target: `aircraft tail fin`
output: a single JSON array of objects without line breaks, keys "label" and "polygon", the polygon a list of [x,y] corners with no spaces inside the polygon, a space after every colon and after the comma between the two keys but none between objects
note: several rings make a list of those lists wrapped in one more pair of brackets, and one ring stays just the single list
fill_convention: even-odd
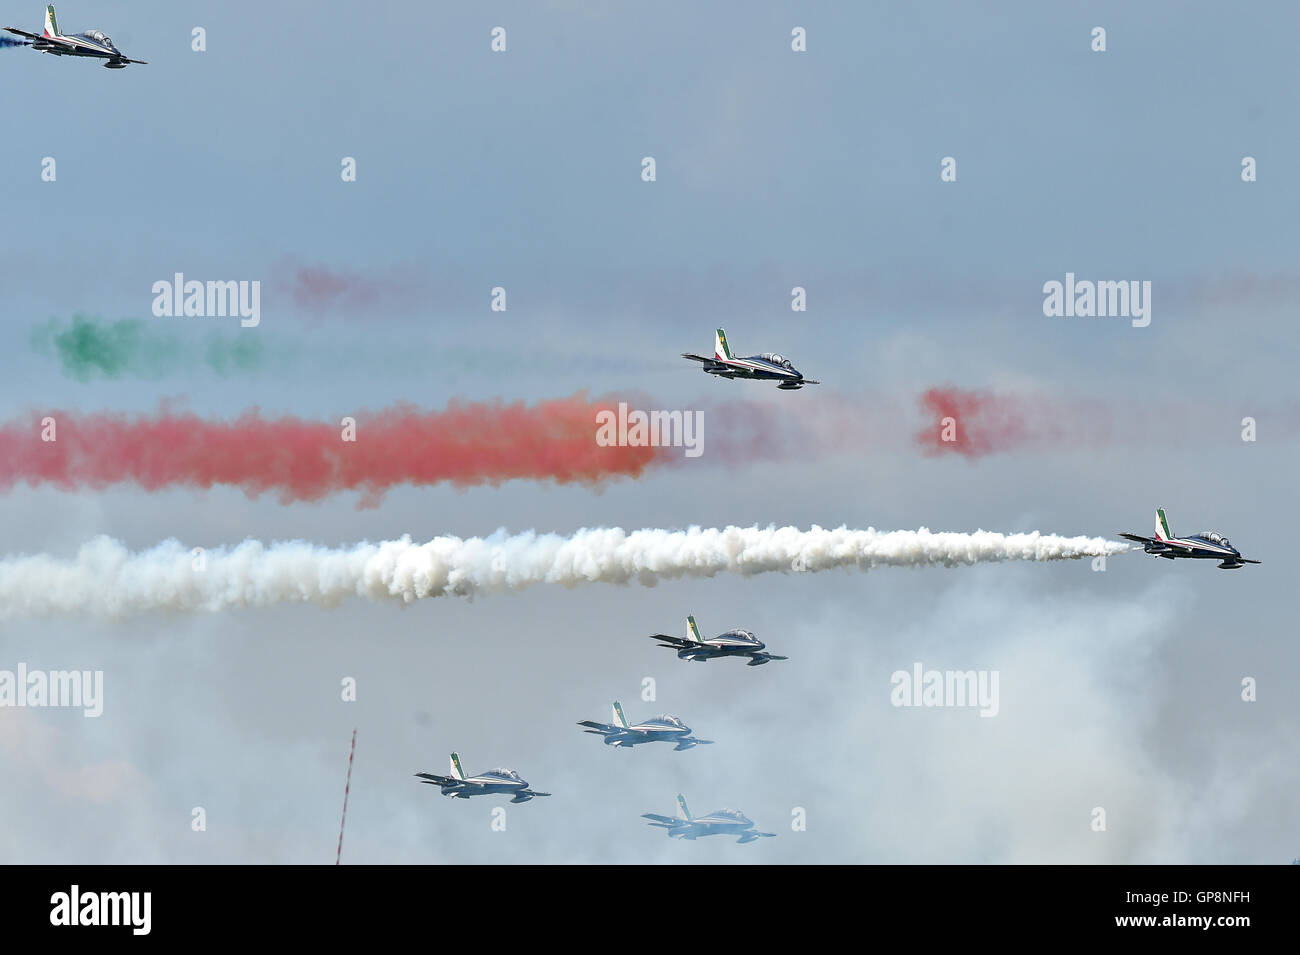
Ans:
[{"label": "aircraft tail fin", "polygon": [[715,357],[720,360],[731,360],[732,356],[726,338],[724,329],[718,327],[715,332]]},{"label": "aircraft tail fin", "polygon": [[58,37],[60,34],[58,29],[57,20],[55,9],[53,4],[48,4],[46,10],[44,32],[44,36],[49,37]]},{"label": "aircraft tail fin", "polygon": [[695,643],[701,643],[703,642],[694,617],[688,614],[687,621],[687,625],[686,640]]},{"label": "aircraft tail fin", "polygon": [[627,729],[629,725],[625,717],[620,703],[616,700],[612,705],[613,720],[615,725],[623,729]]},{"label": "aircraft tail fin", "polygon": [[1157,507],[1156,512],[1155,539],[1163,541],[1170,540],[1173,536],[1169,528],[1164,509]]},{"label": "aircraft tail fin", "polygon": [[463,781],[466,777],[461,766],[459,755],[453,751],[450,756],[450,775],[455,779]]},{"label": "aircraft tail fin", "polygon": [[683,795],[677,794],[677,801],[678,805],[677,814],[678,818],[684,821],[691,821],[692,817],[690,813]]}]

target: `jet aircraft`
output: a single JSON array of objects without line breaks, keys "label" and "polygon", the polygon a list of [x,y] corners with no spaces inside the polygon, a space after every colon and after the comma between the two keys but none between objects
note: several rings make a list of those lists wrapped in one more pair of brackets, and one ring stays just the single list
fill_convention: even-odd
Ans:
[{"label": "jet aircraft", "polygon": [[670,837],[692,840],[702,836],[717,835],[738,835],[737,844],[753,842],[760,838],[775,837],[774,833],[756,831],[754,822],[737,810],[721,809],[700,817],[691,816],[684,797],[679,793],[677,797],[678,806],[677,815],[673,817],[650,813],[643,814],[643,818],[651,820],[650,826],[666,829]]},{"label": "jet aircraft", "polygon": [[650,637],[660,641],[660,646],[676,650],[679,658],[684,660],[705,661],[718,657],[731,656],[750,656],[747,666],[758,666],[774,660],[785,660],[789,657],[765,653],[765,644],[757,639],[751,631],[736,629],[707,640],[702,639],[693,616],[687,616],[686,638],[668,636],[664,634],[655,634]]},{"label": "jet aircraft", "polygon": [[53,55],[98,58],[106,61],[103,65],[110,69],[123,69],[129,64],[147,65],[147,61],[134,60],[127,57],[117,48],[109,37],[97,30],[91,30],[84,33],[64,35],[59,32],[54,5],[47,5],[43,34],[38,35],[10,27],[4,28],[9,32],[30,40],[32,49]]},{"label": "jet aircraft", "polygon": [[1163,508],[1156,508],[1155,538],[1126,533],[1118,535],[1123,538],[1143,544],[1145,553],[1172,560],[1180,558],[1220,560],[1218,569],[1238,569],[1247,563],[1258,564],[1262,561],[1244,558],[1228,539],[1215,532],[1206,531],[1184,538],[1174,537],[1171,532]]},{"label": "jet aircraft", "polygon": [[676,752],[704,744],[712,744],[710,740],[698,739],[691,735],[692,729],[675,716],[661,715],[634,725],[629,725],[619,702],[612,703],[613,724],[605,724],[593,721],[581,721],[577,725],[587,727],[586,733],[602,735],[606,744],[618,747],[632,747],[638,744],[657,741],[674,742]]},{"label": "jet aircraft", "polygon": [[723,328],[717,328],[715,334],[715,356],[710,358],[690,353],[683,353],[682,357],[703,363],[703,372],[729,379],[741,378],[779,381],[778,388],[785,390],[797,390],[805,385],[820,384],[819,381],[808,379],[793,366],[790,360],[777,353],[768,353],[742,358],[732,357]]},{"label": "jet aircraft", "polygon": [[467,777],[462,768],[458,754],[453,752],[450,756],[450,777],[427,773],[413,774],[427,784],[439,786],[442,794],[454,798],[469,798],[476,795],[497,794],[511,795],[513,803],[523,803],[535,797],[545,797],[552,794],[529,789],[527,782],[516,771],[501,768],[493,769],[475,776]]}]

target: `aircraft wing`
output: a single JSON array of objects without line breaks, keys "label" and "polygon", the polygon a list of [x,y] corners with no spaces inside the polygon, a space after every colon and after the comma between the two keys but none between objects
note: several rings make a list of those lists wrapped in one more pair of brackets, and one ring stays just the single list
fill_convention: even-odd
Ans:
[{"label": "aircraft wing", "polygon": [[34,40],[39,40],[43,38],[39,35],[30,33],[11,27],[5,27],[4,29],[8,32],[27,38]]},{"label": "aircraft wing", "polygon": [[803,379],[801,384],[808,385],[817,385],[822,383],[817,380]]},{"label": "aircraft wing", "polygon": [[646,813],[641,816],[650,820],[655,824],[673,827],[685,821],[673,817],[651,813]]},{"label": "aircraft wing", "polygon": [[415,776],[422,779],[424,783],[439,785],[445,785],[459,782],[451,777],[427,773],[416,773]]},{"label": "aircraft wing", "polygon": [[590,731],[599,732],[615,732],[621,729],[610,724],[605,724],[594,721],[580,721],[575,725],[589,727]]},{"label": "aircraft wing", "polygon": [[148,65],[148,61],[143,61],[131,59],[129,58],[121,57],[120,60],[125,63],[143,65]]},{"label": "aircraft wing", "polygon": [[653,634],[650,638],[662,641],[662,645],[670,646],[673,648],[683,648],[701,646],[693,641],[689,641],[683,638],[661,634]]},{"label": "aircraft wing", "polygon": [[717,361],[713,358],[707,358],[699,355],[688,353],[683,353],[681,357],[706,363]]},{"label": "aircraft wing", "polygon": [[516,796],[525,796],[530,798],[535,797],[548,797],[552,795],[551,793],[536,791],[529,789],[517,791]]},{"label": "aircraft wing", "polygon": [[1146,544],[1147,543],[1156,543],[1155,539],[1127,533],[1122,533],[1117,535],[1128,540]]},{"label": "aircraft wing", "polygon": [[1239,562],[1244,563],[1257,564],[1261,564],[1263,561],[1258,560],[1242,558],[1238,558]]}]

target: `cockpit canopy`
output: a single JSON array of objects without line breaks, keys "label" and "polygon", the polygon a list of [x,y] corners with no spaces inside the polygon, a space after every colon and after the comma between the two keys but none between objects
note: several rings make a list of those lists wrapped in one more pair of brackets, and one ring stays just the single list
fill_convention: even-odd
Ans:
[{"label": "cockpit canopy", "polygon": [[97,30],[91,30],[84,35],[88,38],[109,47],[115,48],[110,37]]},{"label": "cockpit canopy", "polygon": [[784,367],[793,370],[793,366],[790,360],[777,353],[763,353],[760,357],[763,359]]},{"label": "cockpit canopy", "polygon": [[674,716],[665,714],[661,714],[654,718],[656,722],[659,722],[679,727],[684,725],[681,720]]},{"label": "cockpit canopy", "polygon": [[732,637],[747,641],[755,641],[754,633],[741,629],[735,629],[723,634],[724,637]]},{"label": "cockpit canopy", "polygon": [[1224,547],[1230,547],[1231,543],[1227,538],[1215,532],[1209,531],[1201,532],[1196,536]]},{"label": "cockpit canopy", "polygon": [[490,771],[490,775],[497,775],[516,780],[521,778],[518,773],[512,770],[504,768],[495,768]]}]

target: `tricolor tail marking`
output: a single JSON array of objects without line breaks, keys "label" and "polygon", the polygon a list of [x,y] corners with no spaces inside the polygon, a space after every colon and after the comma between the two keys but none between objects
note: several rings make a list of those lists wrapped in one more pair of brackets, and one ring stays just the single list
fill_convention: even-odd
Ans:
[{"label": "tricolor tail marking", "polygon": [[732,356],[726,339],[725,332],[722,328],[717,328],[715,334],[715,357],[720,360],[731,360]]},{"label": "tricolor tail marking", "polygon": [[678,817],[685,821],[690,821],[692,818],[683,795],[678,794],[677,798],[678,806]]},{"label": "tricolor tail marking", "polygon": [[699,643],[703,642],[701,637],[694,616],[688,616],[687,621],[687,630],[686,639],[692,642]]}]

